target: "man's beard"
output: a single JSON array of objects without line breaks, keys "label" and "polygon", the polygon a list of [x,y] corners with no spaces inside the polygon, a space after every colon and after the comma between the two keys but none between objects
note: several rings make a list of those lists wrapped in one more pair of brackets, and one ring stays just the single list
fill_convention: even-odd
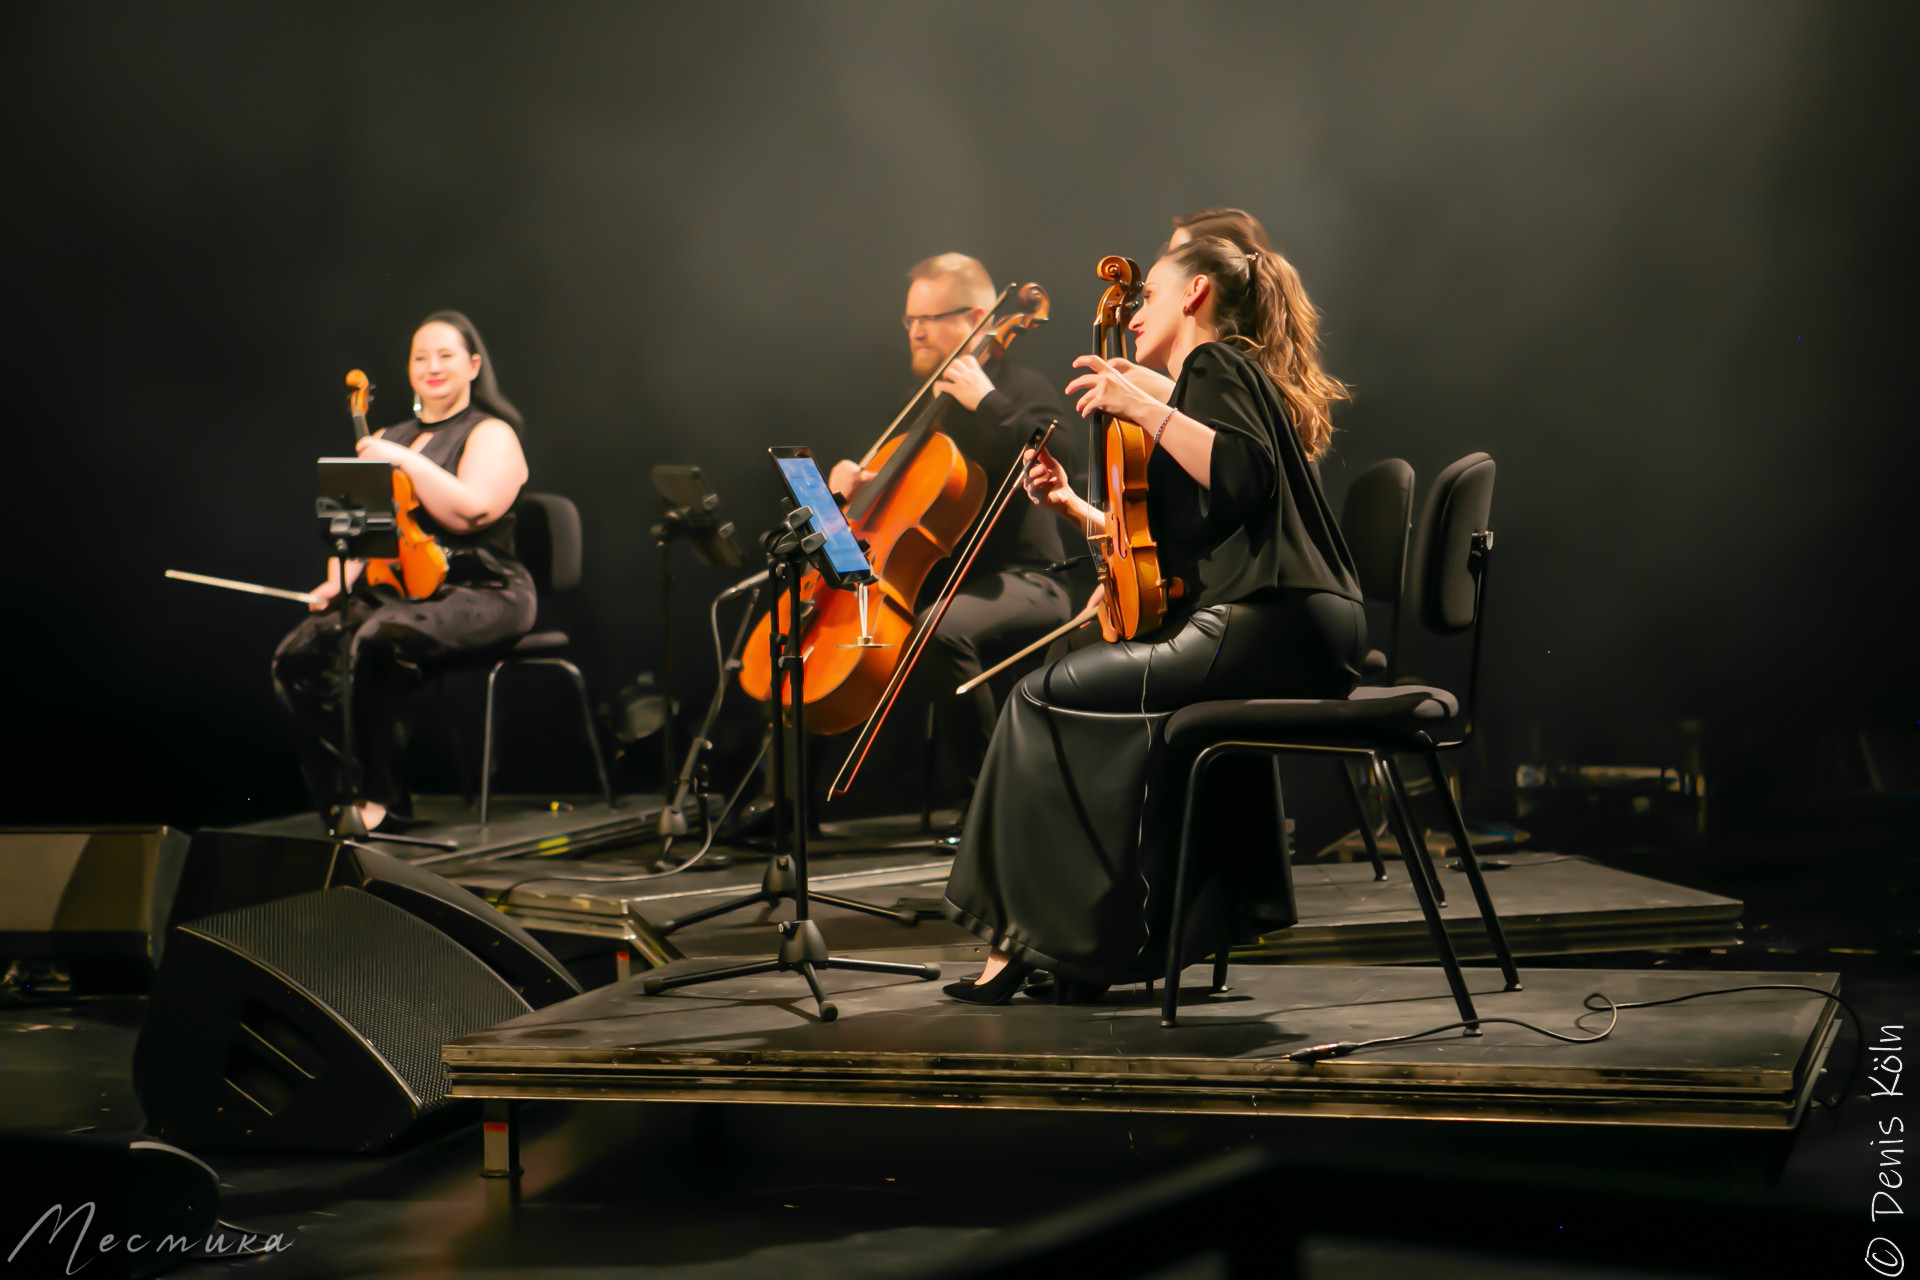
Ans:
[{"label": "man's beard", "polygon": [[943,357],[936,350],[915,348],[911,353],[911,370],[915,380],[923,380],[930,376],[939,365]]}]

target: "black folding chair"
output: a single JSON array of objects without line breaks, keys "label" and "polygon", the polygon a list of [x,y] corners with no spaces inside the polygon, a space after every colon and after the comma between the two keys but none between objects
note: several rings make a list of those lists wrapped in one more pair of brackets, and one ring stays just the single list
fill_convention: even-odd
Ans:
[{"label": "black folding chair", "polygon": [[[500,646],[463,655],[435,670],[440,676],[459,670],[487,669],[479,810],[480,826],[488,823],[494,771],[496,681],[502,672],[510,668],[546,666],[561,668],[569,677],[578,697],[584,731],[593,757],[601,794],[611,809],[614,800],[583,675],[566,654],[571,640],[564,631],[543,629]],[[580,584],[583,562],[581,524],[577,507],[569,499],[553,494],[522,492],[515,504],[517,556],[530,572],[542,599],[567,594]]]},{"label": "black folding chair", "polygon": [[[1413,468],[1402,459],[1390,458],[1374,463],[1355,476],[1342,506],[1341,530],[1351,553],[1364,600],[1390,605],[1391,611],[1386,650],[1371,649],[1362,661],[1361,684],[1391,684],[1397,651],[1408,554],[1415,478]],[[1388,879],[1373,821],[1349,761],[1342,759],[1334,763],[1350,800],[1378,883]]]},{"label": "black folding chair", "polygon": [[[1479,1019],[1439,909],[1438,874],[1426,849],[1395,754],[1418,754],[1425,758],[1507,990],[1520,990],[1517,970],[1458,807],[1446,782],[1439,752],[1461,748],[1471,737],[1478,694],[1482,624],[1493,543],[1489,520],[1496,465],[1486,454],[1473,454],[1442,471],[1430,492],[1415,561],[1421,624],[1431,633],[1450,636],[1473,632],[1465,707],[1451,692],[1432,686],[1363,686],[1347,699],[1266,699],[1213,701],[1189,706],[1170,716],[1165,733],[1170,758],[1190,757],[1175,878],[1162,1022],[1175,1027],[1194,857],[1195,806],[1206,772],[1217,759],[1234,754],[1307,757],[1359,762],[1386,786],[1390,822],[1403,849],[1415,892],[1462,1021],[1477,1035]],[[1213,989],[1225,986],[1229,943],[1223,939],[1214,958]]]}]

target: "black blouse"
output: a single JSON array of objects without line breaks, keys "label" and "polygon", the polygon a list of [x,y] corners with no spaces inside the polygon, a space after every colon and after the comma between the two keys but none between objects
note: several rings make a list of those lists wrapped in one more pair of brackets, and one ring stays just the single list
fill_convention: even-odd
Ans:
[{"label": "black blouse", "polygon": [[[416,416],[384,429],[381,438],[407,448],[423,433],[430,438],[417,452],[456,476],[472,429],[496,415],[472,403],[468,408],[446,419],[426,425]],[[446,529],[422,504],[412,513],[421,527],[446,549],[458,567],[469,569],[479,565],[459,566],[469,552],[512,558],[515,554],[514,534],[516,519],[511,510],[486,526],[467,534]],[[456,575],[464,580],[465,573]]]},{"label": "black blouse", "polygon": [[[1246,353],[1226,343],[1210,342],[1194,349],[1185,362],[1170,405],[1216,432],[1211,453],[1211,488],[1203,487],[1161,448],[1148,461],[1148,514],[1164,573],[1184,580],[1187,593],[1176,607],[1181,615],[1198,607],[1271,597],[1283,590],[1329,591],[1355,601],[1362,599],[1353,562],[1313,465],[1307,459],[1282,400],[1266,373]],[[1142,423],[1150,433],[1158,422]]]}]

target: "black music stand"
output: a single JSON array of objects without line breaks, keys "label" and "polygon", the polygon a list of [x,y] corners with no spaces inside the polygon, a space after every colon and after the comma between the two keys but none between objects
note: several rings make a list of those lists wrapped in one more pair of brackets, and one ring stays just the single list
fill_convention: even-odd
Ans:
[{"label": "black music stand", "polygon": [[[331,606],[343,615],[351,592],[346,583],[347,560],[391,559],[399,555],[398,524],[393,497],[392,464],[355,458],[320,458],[317,463],[319,490],[314,509],[330,559],[339,561],[342,587]],[[354,723],[354,680],[351,629],[341,626],[339,665],[341,713],[341,754],[349,793],[358,798],[364,782],[357,750]],[[455,843],[394,834],[373,835],[367,831],[351,799],[333,816],[331,834],[338,839],[365,839],[442,849],[458,848]]]},{"label": "black music stand", "polygon": [[663,924],[655,931],[661,934],[747,905],[793,899],[795,919],[776,923],[781,941],[776,956],[683,975],[644,978],[642,988],[646,994],[755,974],[791,970],[801,973],[816,1000],[822,1022],[836,1019],[838,1009],[824,997],[815,970],[833,969],[905,975],[932,981],[940,976],[939,965],[864,960],[831,956],[808,907],[812,898],[840,907],[913,923],[918,916],[828,895],[810,895],[807,882],[807,808],[803,638],[796,624],[784,635],[777,626],[778,591],[788,593],[790,621],[801,618],[801,580],[809,561],[838,589],[858,582],[838,574],[820,553],[825,534],[803,532],[814,515],[808,506],[792,508],[782,525],[762,536],[776,588],[775,624],[770,630],[775,717],[771,755],[776,796],[786,790],[786,744],[778,709],[781,673],[787,672],[794,767],[803,784],[796,788],[791,816],[776,804],[776,851],[758,893]]},{"label": "black music stand", "polygon": [[[660,614],[664,715],[662,724],[664,805],[659,820],[659,834],[665,843],[689,831],[684,806],[693,784],[697,761],[713,719],[711,712],[700,736],[694,739],[676,780],[677,755],[674,728],[676,697],[672,635],[672,543],[682,539],[688,540],[698,561],[711,567],[738,568],[744,564],[744,553],[735,534],[735,525],[719,516],[720,499],[705,480],[698,466],[656,465],[649,475],[666,508],[660,521],[650,530],[661,552],[662,572]],[[708,859],[708,865],[718,870],[730,861],[724,854]],[[703,808],[702,822],[709,820]]]}]

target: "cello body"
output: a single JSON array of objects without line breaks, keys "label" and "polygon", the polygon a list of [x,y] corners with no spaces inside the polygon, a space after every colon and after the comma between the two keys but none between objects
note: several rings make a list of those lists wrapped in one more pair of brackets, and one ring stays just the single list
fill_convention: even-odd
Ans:
[{"label": "cello body", "polygon": [[[868,588],[871,642],[862,643],[857,593],[830,588],[818,572],[810,571],[802,578],[802,655],[808,732],[829,736],[859,727],[873,715],[894,676],[915,625],[917,598],[934,567],[956,549],[985,504],[988,486],[984,470],[938,429],[950,400],[928,399],[911,427],[897,436],[890,433],[861,463],[878,473],[847,505],[847,519],[856,537],[864,541],[878,583]],[[978,354],[986,362],[1003,354],[1018,332],[1046,321],[1050,304],[1044,289],[1031,283],[1019,288],[1016,311],[989,328],[994,312],[947,359],[893,426],[913,411],[951,361],[963,353]],[[789,623],[786,597],[756,625],[742,658],[740,681],[743,691],[763,702],[774,692],[768,638],[775,619],[784,630]],[[1014,290],[1010,285],[994,308]]]},{"label": "cello body", "polygon": [[[885,648],[851,644],[860,634],[857,593],[830,588],[818,573],[808,573],[802,581],[803,610],[811,603],[802,639],[808,730],[831,735],[857,727],[868,717],[887,683],[915,621],[915,602],[929,574],[957,545],[984,505],[987,486],[983,468],[964,457],[946,434],[931,430],[888,491],[860,520],[850,522],[856,536],[866,541],[878,584],[870,590],[870,632]],[[764,701],[772,692],[768,631],[774,616],[785,629],[790,603],[782,596],[774,612],[759,622],[742,656],[741,687],[751,696]],[[873,456],[881,469],[912,437],[898,435]]]}]

